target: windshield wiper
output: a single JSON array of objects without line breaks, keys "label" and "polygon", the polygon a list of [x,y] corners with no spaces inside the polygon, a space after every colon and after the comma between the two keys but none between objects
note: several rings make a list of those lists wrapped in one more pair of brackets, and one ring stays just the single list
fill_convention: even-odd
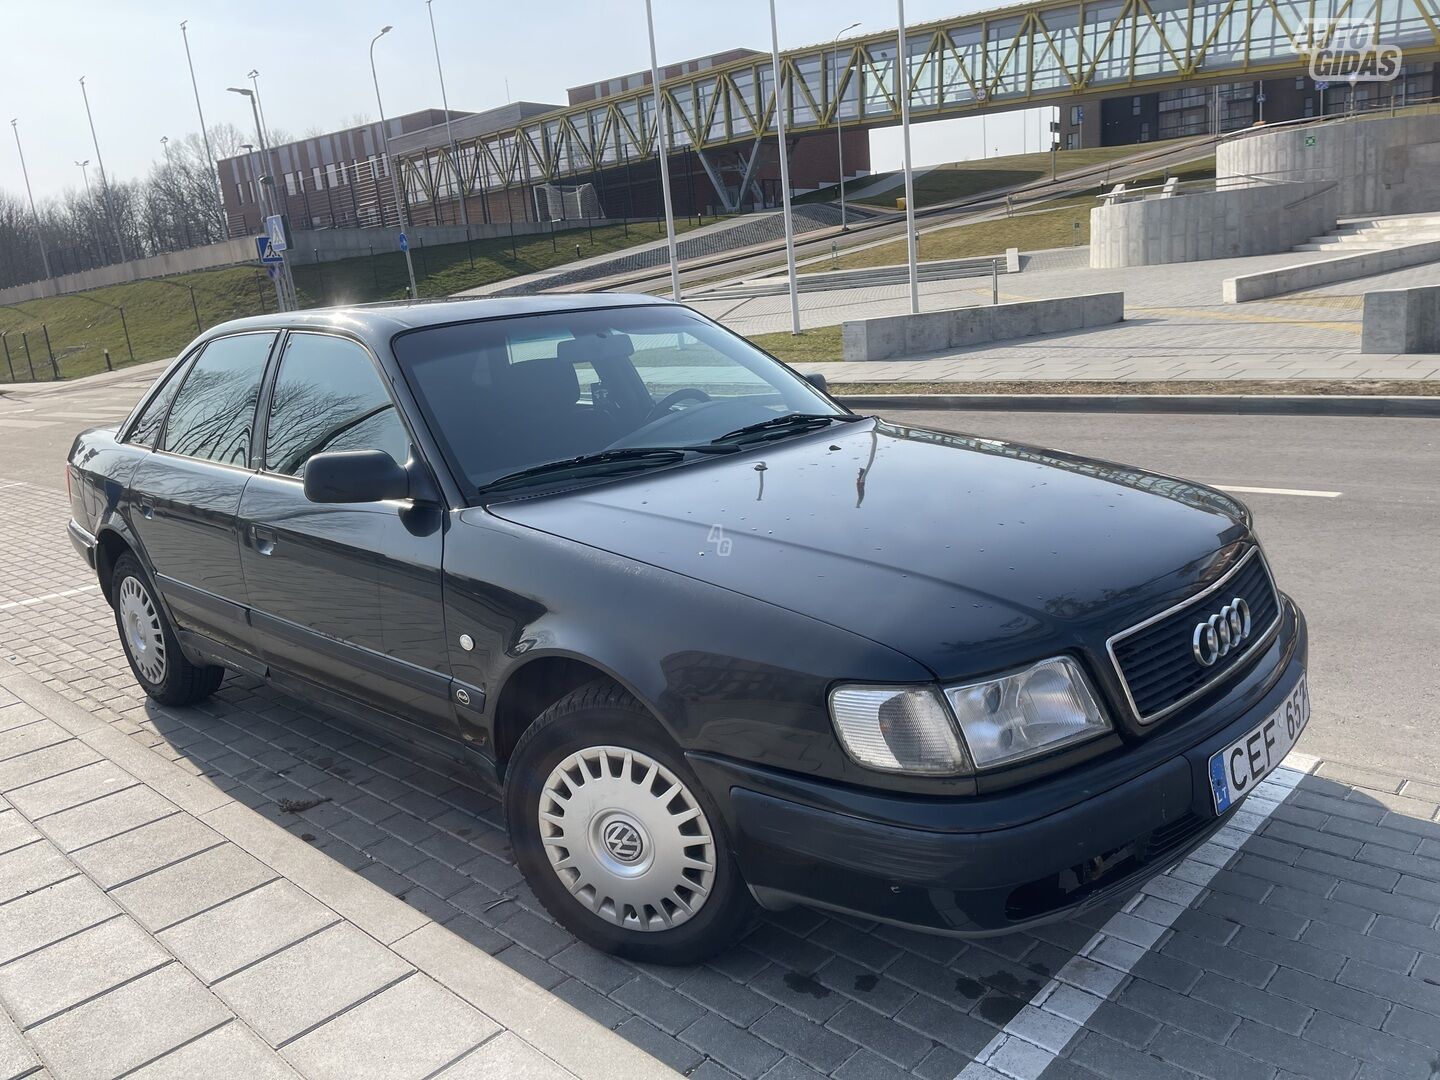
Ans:
[{"label": "windshield wiper", "polygon": [[712,444],[721,444],[753,434],[775,431],[780,432],[792,428],[817,428],[833,421],[847,423],[862,420],[864,416],[853,414],[820,414],[792,413],[744,426],[712,440]]},{"label": "windshield wiper", "polygon": [[711,454],[732,452],[740,448],[707,445],[666,447],[626,447],[604,450],[538,464],[507,474],[480,486],[478,491],[484,494],[528,480],[545,476],[552,473],[604,471],[606,467],[615,464],[646,463],[658,466],[677,463],[690,454]]}]

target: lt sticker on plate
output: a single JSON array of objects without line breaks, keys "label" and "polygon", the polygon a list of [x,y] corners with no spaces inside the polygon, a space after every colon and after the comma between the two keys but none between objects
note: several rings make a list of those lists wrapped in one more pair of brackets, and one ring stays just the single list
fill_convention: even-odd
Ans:
[{"label": "lt sticker on plate", "polygon": [[1210,757],[1209,773],[1217,816],[1223,814],[1236,801],[1247,794],[1278,766],[1295,744],[1308,722],[1310,707],[1306,678],[1302,676],[1286,700],[1263,721],[1244,736]]}]

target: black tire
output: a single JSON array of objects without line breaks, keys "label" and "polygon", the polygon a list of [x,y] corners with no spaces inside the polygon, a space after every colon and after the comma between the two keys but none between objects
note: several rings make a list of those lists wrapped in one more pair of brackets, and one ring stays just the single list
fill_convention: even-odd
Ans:
[{"label": "black tire", "polygon": [[[504,796],[512,848],[529,885],[549,913],[576,937],[601,951],[638,961],[671,965],[688,965],[707,959],[731,944],[752,920],[756,908],[738,867],[718,808],[684,761],[683,756],[647,710],[624,689],[606,680],[580,687],[548,708],[521,737],[508,765]],[[572,894],[553,865],[541,835],[539,811],[543,788],[555,767],[577,752],[606,745],[647,755],[680,782],[703,814],[695,827],[708,826],[709,841],[713,846],[713,871],[705,897],[683,923],[662,929],[629,928],[606,920]],[[596,813],[583,825],[588,835],[595,831]]]},{"label": "black tire", "polygon": [[[225,667],[193,664],[184,656],[149,576],[133,554],[125,553],[117,559],[112,573],[110,594],[123,650],[136,681],[150,698],[164,705],[177,706],[193,704],[210,696],[220,687],[225,674]],[[158,642],[163,648],[158,659],[153,655],[137,660],[133,629],[125,624],[133,606],[122,601],[122,597],[132,597],[138,594],[147,605],[142,631],[158,638]]]}]

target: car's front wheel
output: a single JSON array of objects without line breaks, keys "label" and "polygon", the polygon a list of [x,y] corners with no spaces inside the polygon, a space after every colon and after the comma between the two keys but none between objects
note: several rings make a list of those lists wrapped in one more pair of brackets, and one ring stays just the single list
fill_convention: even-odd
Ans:
[{"label": "car's front wheel", "polygon": [[732,856],[718,809],[650,714],[627,691],[608,683],[595,683],[576,690],[550,707],[524,734],[509,763],[506,785],[506,809],[514,852],[530,886],[547,910],[578,938],[604,951],[647,962],[684,965],[702,960],[728,945],[750,919],[755,908]]},{"label": "car's front wheel", "polygon": [[133,675],[147,695],[163,705],[188,705],[208,697],[221,685],[225,672],[224,667],[192,664],[183,654],[163,609],[157,601],[150,578],[134,556],[126,553],[116,561],[111,581],[111,592],[119,635]]}]

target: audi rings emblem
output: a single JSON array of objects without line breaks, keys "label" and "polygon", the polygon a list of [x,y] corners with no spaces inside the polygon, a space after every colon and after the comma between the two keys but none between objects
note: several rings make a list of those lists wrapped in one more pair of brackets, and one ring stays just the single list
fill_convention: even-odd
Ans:
[{"label": "audi rings emblem", "polygon": [[1196,626],[1192,640],[1192,653],[1197,662],[1204,667],[1212,666],[1220,659],[1247,639],[1251,630],[1251,616],[1246,600],[1237,597],[1233,599],[1218,612]]},{"label": "audi rings emblem", "polygon": [[606,826],[603,833],[603,840],[610,854],[620,862],[629,864],[638,861],[643,853],[643,842],[637,829],[628,822],[621,820],[614,820]]}]

